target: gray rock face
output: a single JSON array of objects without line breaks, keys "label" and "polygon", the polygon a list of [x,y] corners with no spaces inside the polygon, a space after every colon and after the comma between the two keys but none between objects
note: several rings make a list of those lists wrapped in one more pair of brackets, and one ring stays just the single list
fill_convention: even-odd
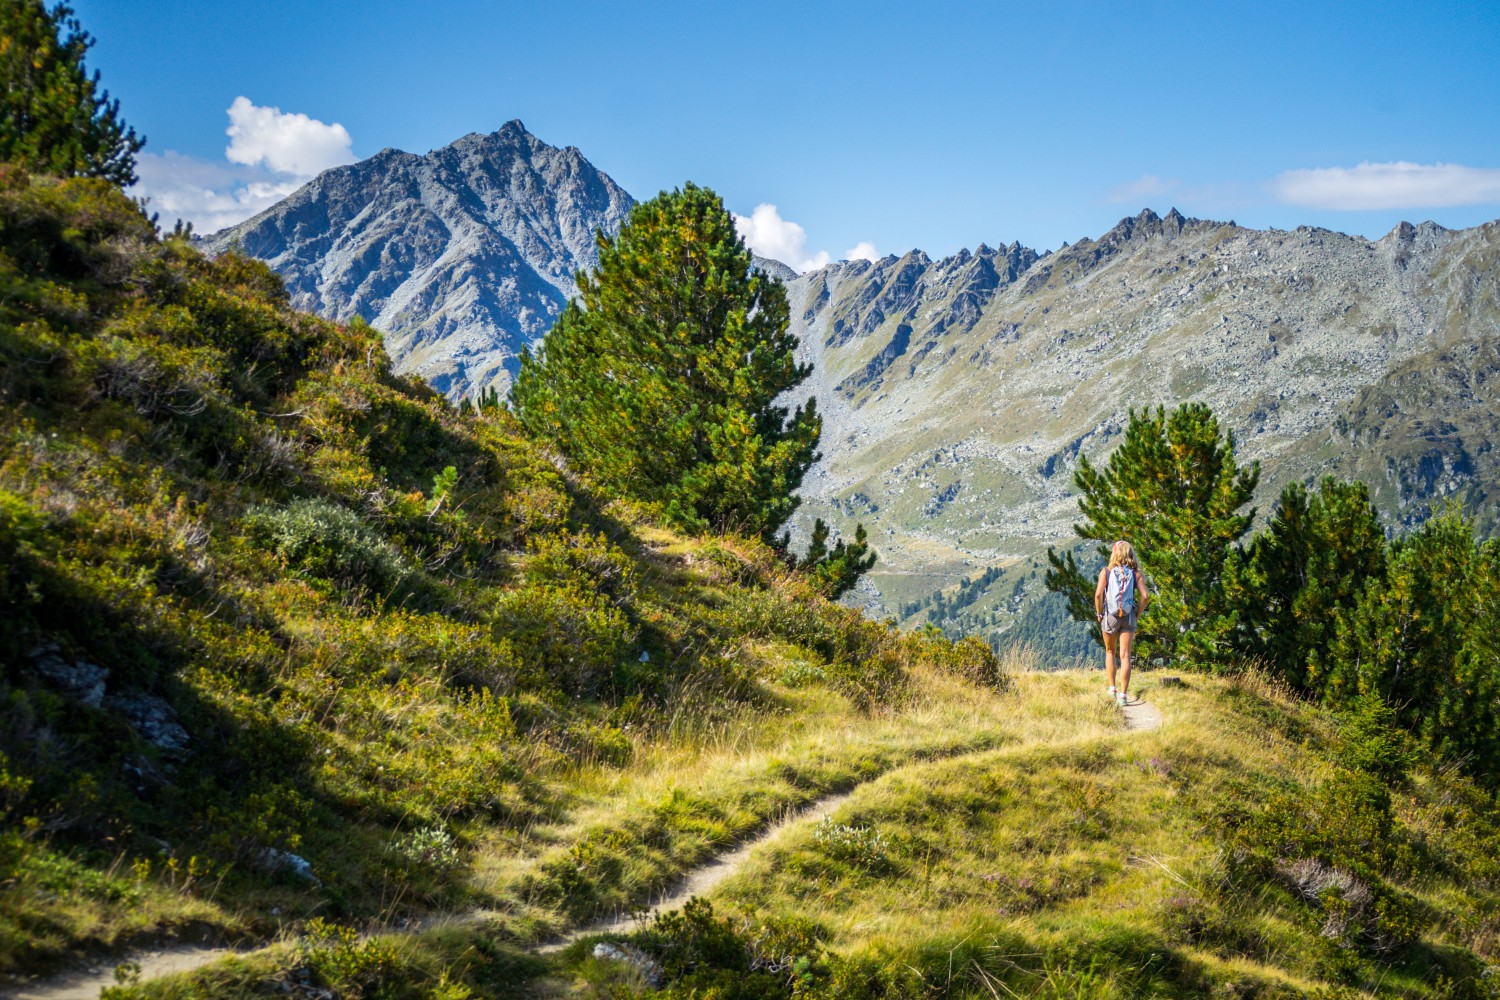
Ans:
[{"label": "gray rock face", "polygon": [[[1206,401],[1236,435],[1241,457],[1263,462],[1259,509],[1266,512],[1285,483],[1328,473],[1365,480],[1388,519],[1407,526],[1426,517],[1435,498],[1456,497],[1491,522],[1500,484],[1500,458],[1490,445],[1500,428],[1500,222],[1461,231],[1405,223],[1377,242],[1314,228],[1264,231],[1184,217],[1174,210],[1163,217],[1146,210],[1099,237],[1045,255],[1017,246],[980,249],[933,262],[923,253],[834,264],[789,282],[792,318],[824,421],[823,460],[806,478],[801,521],[821,516],[847,533],[862,520],[881,556],[862,599],[888,612],[991,567],[1019,567],[1023,576],[1047,545],[1070,545],[1077,513],[1071,479],[1080,454],[1101,460],[1117,445],[1130,408]],[[963,625],[984,635],[1004,627],[1014,576],[967,609]]]},{"label": "gray rock face", "polygon": [[472,134],[422,156],[388,148],[360,163],[328,170],[283,201],[250,220],[205,239],[204,250],[216,254],[234,246],[269,263],[285,280],[295,306],[339,321],[361,317],[385,333],[387,347],[399,371],[417,374],[454,399],[491,387],[506,392],[520,350],[542,336],[574,290],[573,273],[596,266],[595,231],[615,232],[632,204],[630,196],[573,148],[549,147],[514,120],[490,135]]},{"label": "gray rock face", "polygon": [[104,702],[105,707],[117,712],[127,720],[140,738],[162,750],[177,752],[186,750],[190,741],[189,734],[179,721],[176,712],[166,700],[154,695],[137,692],[110,696]]},{"label": "gray rock face", "polygon": [[90,707],[98,707],[103,703],[109,672],[107,668],[83,661],[75,661],[65,656],[57,643],[47,642],[30,651],[29,658],[36,673],[44,682],[64,695]]}]

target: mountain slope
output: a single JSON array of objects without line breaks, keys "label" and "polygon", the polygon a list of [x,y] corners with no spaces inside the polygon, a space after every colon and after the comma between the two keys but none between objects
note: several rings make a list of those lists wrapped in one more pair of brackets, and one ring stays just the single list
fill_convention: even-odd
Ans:
[{"label": "mountain slope", "polygon": [[518,351],[546,331],[574,289],[572,274],[596,265],[595,232],[616,230],[633,202],[630,196],[572,147],[561,149],[543,143],[513,120],[491,135],[471,134],[423,156],[387,148],[366,161],[326,171],[287,199],[245,222],[209,237],[202,246],[211,254],[233,247],[267,262],[285,280],[294,306],[343,322],[358,315],[382,331],[398,371],[418,375],[446,394],[462,397],[493,385],[504,392]]},{"label": "mountain slope", "polygon": [[[729,536],[683,539],[578,487],[498,407],[459,411],[418,380],[395,375],[372,327],[332,323],[292,309],[280,281],[264,264],[230,252],[210,261],[179,239],[161,239],[133,201],[101,180],[47,180],[0,168],[0,942],[0,975],[32,975],[86,955],[184,934],[267,941],[290,924],[320,935],[314,916],[378,925],[482,907],[505,914],[502,940],[532,939],[648,897],[715,850],[794,806],[916,757],[984,744],[1000,709],[1001,666],[984,645],[902,635],[823,598],[766,545]],[[957,704],[989,710],[939,731],[904,708],[888,727],[857,723],[939,683]],[[620,781],[643,781],[616,804],[608,839],[600,837],[594,798]],[[744,734],[743,755],[722,753],[729,731]],[[571,847],[600,862],[581,873]]]},{"label": "mountain slope", "polygon": [[1500,327],[1500,222],[1464,231],[1403,224],[1378,242],[1308,227],[1281,233],[1183,217],[1174,210],[1163,218],[1146,210],[1103,235],[1043,256],[1015,246],[932,261],[918,251],[880,261],[839,263],[789,283],[792,313],[825,418],[824,461],[807,480],[804,516],[870,524],[882,555],[864,599],[909,616],[922,596],[996,566],[987,596],[974,602],[964,624],[987,633],[1005,627],[1022,596],[1014,588],[1048,544],[1068,544],[1075,513],[1070,475],[1078,455],[1107,456],[1131,408],[1206,400],[1236,433],[1242,456],[1263,461],[1261,508],[1289,481],[1327,473],[1367,478],[1386,514],[1401,525],[1423,518],[1433,500],[1456,494],[1477,509],[1500,489],[1500,467],[1489,443],[1497,431],[1493,395]]}]

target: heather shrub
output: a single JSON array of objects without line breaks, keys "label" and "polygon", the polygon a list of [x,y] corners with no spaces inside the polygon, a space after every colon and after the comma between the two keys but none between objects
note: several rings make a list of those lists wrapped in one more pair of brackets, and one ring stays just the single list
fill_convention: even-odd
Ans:
[{"label": "heather shrub", "polygon": [[246,515],[246,524],[252,534],[271,548],[289,569],[353,588],[388,589],[395,586],[411,573],[411,568],[399,551],[351,511],[322,499],[306,498],[296,500],[281,508],[255,507]]},{"label": "heather shrub", "polygon": [[606,593],[570,586],[556,586],[527,582],[517,589],[499,595],[489,616],[497,637],[511,644],[520,659],[523,685],[538,689],[556,688],[573,695],[597,697],[605,688],[618,665],[637,644],[637,630]]}]

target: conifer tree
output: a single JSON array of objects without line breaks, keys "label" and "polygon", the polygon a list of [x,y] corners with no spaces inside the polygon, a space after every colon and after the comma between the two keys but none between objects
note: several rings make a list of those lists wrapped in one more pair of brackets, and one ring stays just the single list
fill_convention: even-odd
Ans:
[{"label": "conifer tree", "polygon": [[1500,547],[1494,540],[1479,546],[1473,537],[1473,524],[1452,508],[1391,545],[1385,574],[1367,582],[1355,608],[1338,616],[1328,666],[1311,677],[1329,703],[1342,704],[1374,694],[1393,706],[1403,725],[1424,738],[1438,753],[1466,762],[1470,770],[1495,783],[1500,765],[1500,645],[1495,638],[1495,615],[1500,614]]},{"label": "conifer tree", "polygon": [[[1231,546],[1243,536],[1255,514],[1239,512],[1251,498],[1259,475],[1258,463],[1242,469],[1235,461],[1233,434],[1223,435],[1209,406],[1195,403],[1180,406],[1170,413],[1131,410],[1124,440],[1101,471],[1083,456],[1074,478],[1084,522],[1074,526],[1080,539],[1102,542],[1097,551],[1106,560],[1111,542],[1121,538],[1133,543],[1157,593],[1136,637],[1141,654],[1170,660],[1212,657],[1218,640],[1215,631],[1223,617],[1222,572]],[[1070,615],[1098,630],[1093,599],[1095,579],[1079,569],[1074,553],[1049,550],[1048,587],[1068,599]]]},{"label": "conifer tree", "polygon": [[837,599],[853,588],[859,580],[876,562],[877,554],[870,550],[866,531],[862,524],[857,524],[853,543],[838,540],[831,552],[826,545],[831,531],[822,519],[818,517],[815,521],[808,550],[801,562],[801,566],[810,572],[822,592],[831,599]]},{"label": "conifer tree", "polygon": [[567,306],[535,354],[524,352],[510,401],[524,426],[559,447],[574,467],[590,476],[605,492],[655,503],[684,527],[742,531],[770,541],[800,503],[794,494],[815,459],[821,423],[812,400],[790,411],[775,401],[802,382],[812,370],[795,360],[796,338],[787,332],[788,308],[781,282],[752,268],[752,259],[719,197],[691,183],[635,206],[616,237],[598,236],[600,263],[595,274],[577,274],[579,296]]},{"label": "conifer tree", "polygon": [[1285,488],[1269,523],[1244,552],[1232,553],[1225,575],[1229,641],[1236,654],[1261,660],[1272,671],[1300,690],[1313,691],[1313,679],[1326,673],[1336,616],[1352,609],[1367,583],[1383,575],[1386,545],[1383,531],[1365,484],[1325,478],[1315,493],[1294,482]]},{"label": "conifer tree", "polygon": [[828,555],[827,541],[830,535],[830,527],[820,518],[816,518],[811,534],[808,548],[801,562],[804,567],[816,565],[826,559]]},{"label": "conifer tree", "polygon": [[0,8],[0,159],[21,163],[31,169],[56,175],[101,177],[123,187],[135,183],[135,155],[145,143],[119,116],[119,107],[100,86],[97,72],[90,78],[84,66],[84,56],[93,43],[67,4],[60,3],[48,10],[43,0],[2,0]]}]

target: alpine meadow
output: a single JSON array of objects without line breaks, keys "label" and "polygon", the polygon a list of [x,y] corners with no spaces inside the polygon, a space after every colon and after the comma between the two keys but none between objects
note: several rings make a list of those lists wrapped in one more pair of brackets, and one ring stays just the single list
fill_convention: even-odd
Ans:
[{"label": "alpine meadow", "polygon": [[[1500,999],[1500,556],[1490,454],[1500,278],[1500,222],[1463,235],[1463,257],[1418,248],[1464,312],[1418,348],[1370,319],[1389,366],[1350,363],[1314,431],[1242,420],[1242,381],[1158,382],[1090,426],[1075,395],[1026,396],[1079,337],[1119,351],[1142,305],[1134,259],[1175,285],[1245,231],[1154,214],[1120,236],[1041,255],[1017,245],[948,259],[770,260],[716,190],[689,180],[638,203],[573,149],[547,146],[515,122],[418,156],[395,150],[272,179],[293,190],[214,235],[160,216],[135,184],[160,169],[90,63],[96,44],[67,4],[0,0],[0,998],[133,1000],[553,1000],[994,1000],[1000,998]],[[1105,694],[1103,570],[1119,539],[1133,543],[1150,599],[1135,626],[1130,690]],[[1053,434],[1051,422],[1080,422],[1072,443],[1043,456],[1011,433]],[[1287,305],[1264,356],[1314,341]],[[1329,329],[1378,311],[1350,277]],[[1014,385],[1004,428],[960,402]],[[1275,293],[1305,304],[1313,286],[1286,280]],[[911,421],[885,417],[927,387]]]}]

